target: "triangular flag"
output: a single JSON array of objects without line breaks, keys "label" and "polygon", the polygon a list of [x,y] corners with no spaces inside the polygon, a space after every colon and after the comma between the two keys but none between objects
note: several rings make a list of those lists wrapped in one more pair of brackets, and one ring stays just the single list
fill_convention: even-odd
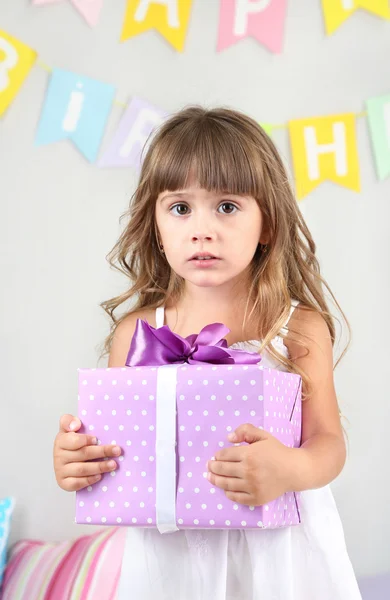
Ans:
[{"label": "triangular flag", "polygon": [[321,183],[327,179],[356,191],[360,191],[360,179],[354,114],[343,114],[324,117],[295,120],[289,123],[290,138],[297,189],[297,198],[301,199]]},{"label": "triangular flag", "polygon": [[151,133],[161,124],[166,116],[165,111],[147,102],[140,98],[135,97],[130,102],[121,120],[109,147],[102,157],[99,162],[99,167],[121,167],[134,166],[137,170],[140,168],[142,156],[146,152]]},{"label": "triangular flag", "polygon": [[278,53],[282,52],[285,19],[286,15],[286,0],[258,0],[255,2],[251,0],[220,0],[220,15],[218,36],[217,51],[221,51],[235,43],[239,40],[250,36],[255,38],[259,42],[273,52]]},{"label": "triangular flag", "polygon": [[[93,27],[97,25],[103,5],[103,0],[69,0],[85,19],[89,26]],[[59,3],[65,0],[33,0],[33,5],[43,5]]]},{"label": "triangular flag", "polygon": [[100,144],[115,95],[115,88],[111,85],[61,69],[53,69],[50,80],[35,141],[36,145],[46,144],[70,138],[88,160],[92,163],[96,160]]},{"label": "triangular flag", "polygon": [[383,180],[390,176],[390,95],[371,98],[367,100],[368,121],[374,152],[377,172],[379,180]]},{"label": "triangular flag", "polygon": [[122,41],[153,28],[157,30],[179,52],[183,51],[192,4],[192,0],[160,0],[156,1],[150,0],[128,0],[126,12],[121,37]]},{"label": "triangular flag", "polygon": [[36,60],[37,54],[34,50],[17,39],[3,31],[0,30],[0,63],[1,67],[0,72],[0,116],[2,115],[14,99]]},{"label": "triangular flag", "polygon": [[386,19],[390,19],[390,9],[388,0],[322,0],[323,9],[326,29],[326,33],[330,35],[359,8],[362,8],[378,16]]}]

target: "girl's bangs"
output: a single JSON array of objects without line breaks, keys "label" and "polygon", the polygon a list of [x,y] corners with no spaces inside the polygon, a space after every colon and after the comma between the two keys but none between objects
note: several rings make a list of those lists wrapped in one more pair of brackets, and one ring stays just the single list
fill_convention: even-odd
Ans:
[{"label": "girl's bangs", "polygon": [[228,131],[220,128],[214,123],[203,123],[199,128],[192,126],[190,130],[164,136],[158,143],[152,152],[148,176],[148,186],[151,194],[156,198],[162,191],[175,191],[183,189],[196,182],[203,188],[209,191],[239,195],[249,195],[257,199],[261,199],[263,187],[263,177],[260,153],[236,132]]}]

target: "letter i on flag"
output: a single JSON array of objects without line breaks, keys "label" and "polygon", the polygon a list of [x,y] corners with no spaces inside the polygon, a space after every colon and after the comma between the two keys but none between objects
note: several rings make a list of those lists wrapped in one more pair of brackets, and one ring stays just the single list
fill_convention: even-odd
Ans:
[{"label": "letter i on flag", "polygon": [[16,96],[23,83],[30,71],[36,59],[37,55],[35,51],[15,38],[5,32],[0,30],[0,116],[4,113]]},{"label": "letter i on flag", "polygon": [[106,84],[71,72],[55,69],[52,74],[41,117],[36,137],[35,144],[39,145],[51,143],[68,138],[72,140],[79,149],[90,162],[95,162],[105,125],[114,99],[115,89],[112,85]]},{"label": "letter i on flag", "polygon": [[[70,1],[83,17],[90,27],[93,27],[97,25],[103,5],[103,0],[70,0]],[[63,0],[33,0],[33,5],[40,5],[55,4],[65,1]]]},{"label": "letter i on flag", "polygon": [[286,15],[286,0],[220,0],[220,14],[217,51],[223,50],[241,39],[251,36],[274,53],[278,53],[282,52],[285,19]]},{"label": "letter i on flag", "polygon": [[325,22],[325,26],[327,35],[330,35],[359,8],[362,8],[378,16],[386,19],[390,19],[390,13],[389,0],[322,0],[323,10]]},{"label": "letter i on flag", "polygon": [[355,127],[355,114],[344,114],[333,116],[289,121],[290,140],[295,174],[298,199],[301,199],[321,183],[327,179],[356,191],[360,191],[360,180]]},{"label": "letter i on flag", "polygon": [[390,95],[383,96],[371,98],[366,101],[368,114],[368,120],[374,153],[378,177],[381,181],[390,175]]},{"label": "letter i on flag", "polygon": [[128,0],[126,13],[121,36],[122,41],[151,29],[155,29],[179,52],[183,51],[188,24],[191,10],[192,0]]}]

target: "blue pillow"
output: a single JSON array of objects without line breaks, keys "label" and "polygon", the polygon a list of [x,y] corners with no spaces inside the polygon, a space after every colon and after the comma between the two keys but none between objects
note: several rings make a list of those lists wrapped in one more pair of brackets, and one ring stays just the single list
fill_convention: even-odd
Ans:
[{"label": "blue pillow", "polygon": [[0,500],[0,585],[1,585],[6,564],[7,552],[7,544],[9,535],[10,527],[11,516],[13,511],[14,505],[14,500],[12,497],[8,497]]}]

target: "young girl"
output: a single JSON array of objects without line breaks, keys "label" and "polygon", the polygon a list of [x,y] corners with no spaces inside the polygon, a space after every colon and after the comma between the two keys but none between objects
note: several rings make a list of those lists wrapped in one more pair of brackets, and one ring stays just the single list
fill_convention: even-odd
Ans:
[{"label": "young girl", "polygon": [[[301,525],[277,529],[241,530],[183,530],[163,536],[155,529],[128,528],[118,599],[124,600],[357,600],[361,598],[347,551],[339,515],[328,484],[340,474],[347,455],[333,379],[334,324],[325,301],[315,246],[289,185],[287,175],[275,146],[255,121],[234,110],[190,107],[167,119],[150,143],[130,209],[131,219],[109,257],[132,281],[127,292],[102,304],[113,320],[112,331],[106,342],[111,368],[124,366],[137,319],[145,319],[154,327],[168,326],[183,338],[214,322],[224,323],[231,330],[226,340],[231,347],[260,352],[263,365],[300,374],[303,380],[302,441],[300,449],[287,448],[268,432],[243,423],[226,442],[231,454],[220,452],[207,465],[211,484],[223,489],[229,501],[250,505],[263,505],[288,491],[301,491]],[[55,467],[58,484],[70,492],[99,481],[102,473],[116,467],[115,461],[89,462],[94,458],[118,456],[122,449],[98,445],[92,437],[76,433],[81,422],[75,417],[65,415],[55,442]],[[116,319],[113,311],[126,300],[136,301],[132,308]],[[247,442],[236,448],[229,443]]]}]

